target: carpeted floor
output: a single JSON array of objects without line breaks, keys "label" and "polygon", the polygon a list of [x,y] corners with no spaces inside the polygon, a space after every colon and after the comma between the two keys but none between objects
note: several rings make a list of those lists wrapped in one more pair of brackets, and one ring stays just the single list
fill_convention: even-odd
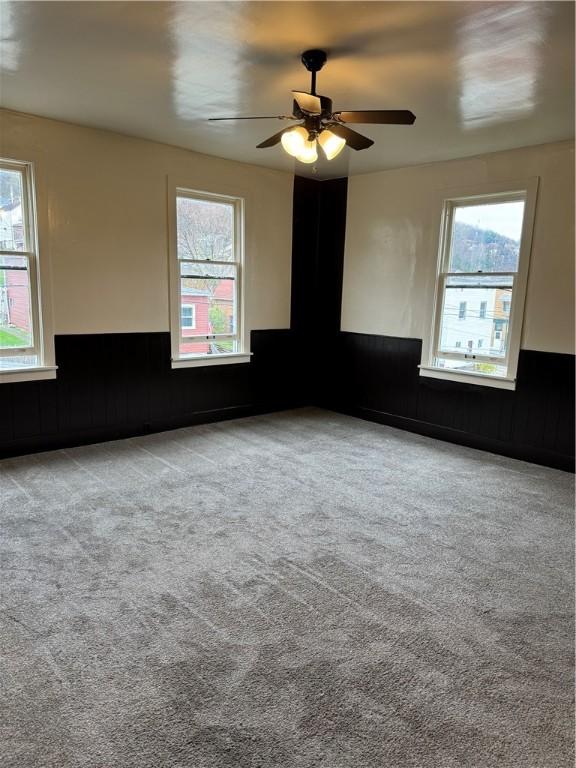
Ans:
[{"label": "carpeted floor", "polygon": [[327,412],[305,409],[0,462],[1,536],[1,652],[0,763],[5,768],[557,768],[572,766],[572,624],[573,476],[564,473],[455,446]]}]

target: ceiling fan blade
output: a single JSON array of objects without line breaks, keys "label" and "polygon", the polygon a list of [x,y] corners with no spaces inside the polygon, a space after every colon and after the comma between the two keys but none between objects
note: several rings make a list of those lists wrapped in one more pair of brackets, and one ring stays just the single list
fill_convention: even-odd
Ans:
[{"label": "ceiling fan blade", "polygon": [[326,125],[327,129],[336,135],[346,140],[348,146],[357,151],[368,148],[374,144],[374,141],[362,135],[342,124],[338,123],[333,123]]},{"label": "ceiling fan blade", "polygon": [[277,144],[281,141],[282,136],[286,131],[292,130],[292,126],[284,129],[265,140],[259,144],[258,144],[256,148],[265,148],[273,146]]},{"label": "ceiling fan blade", "polygon": [[312,115],[320,115],[322,112],[322,106],[320,97],[309,93],[296,91],[292,91],[295,100],[302,111]]},{"label": "ceiling fan blade", "polygon": [[389,124],[410,125],[414,123],[416,118],[414,114],[408,110],[367,110],[363,111],[343,111],[335,112],[334,116],[346,123],[381,124]]},{"label": "ceiling fan blade", "polygon": [[215,121],[238,120],[253,120],[270,119],[293,120],[298,119],[293,116],[289,115],[275,115],[273,116],[250,116],[246,117],[244,116],[226,117],[208,118],[209,121]]}]

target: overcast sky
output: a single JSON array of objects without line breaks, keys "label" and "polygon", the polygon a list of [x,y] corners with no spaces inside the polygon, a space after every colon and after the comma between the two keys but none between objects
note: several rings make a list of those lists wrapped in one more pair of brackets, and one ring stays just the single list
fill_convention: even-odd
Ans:
[{"label": "overcast sky", "polygon": [[489,229],[517,241],[520,241],[524,206],[524,202],[510,202],[475,206],[466,206],[457,208],[455,215],[455,220],[473,225],[483,229]]}]

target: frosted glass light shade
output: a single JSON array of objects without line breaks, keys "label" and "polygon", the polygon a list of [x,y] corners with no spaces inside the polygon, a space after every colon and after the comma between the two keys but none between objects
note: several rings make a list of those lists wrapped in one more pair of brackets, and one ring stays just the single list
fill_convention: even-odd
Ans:
[{"label": "frosted glass light shade", "polygon": [[308,139],[308,132],[302,125],[284,133],[281,138],[282,145],[285,151],[292,156],[297,157],[304,148],[304,146]]},{"label": "frosted glass light shade", "polygon": [[296,159],[301,162],[309,164],[314,162],[318,159],[317,146],[316,139],[311,141],[305,141],[303,147],[296,156]]},{"label": "frosted glass light shade", "polygon": [[326,128],[320,134],[318,138],[318,142],[322,148],[327,159],[331,160],[337,156],[342,150],[346,144],[346,140],[336,135]]}]

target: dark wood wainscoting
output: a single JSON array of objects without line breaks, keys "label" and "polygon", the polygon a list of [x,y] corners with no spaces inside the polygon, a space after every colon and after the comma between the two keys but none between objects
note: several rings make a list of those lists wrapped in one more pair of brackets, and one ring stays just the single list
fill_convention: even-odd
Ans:
[{"label": "dark wood wainscoting", "polygon": [[516,390],[512,391],[419,377],[418,367],[421,357],[421,340],[341,332],[329,356],[331,363],[326,368],[324,395],[319,404],[353,415],[448,441],[574,472],[574,406],[575,368],[574,356],[525,350],[521,350]]},{"label": "dark wood wainscoting", "polygon": [[195,424],[276,410],[301,405],[304,397],[295,364],[297,358],[291,330],[265,330],[252,332],[253,360],[249,363],[172,370],[170,363],[170,333],[133,333],[57,336],[55,340],[58,375],[56,380],[3,384],[0,402],[0,457],[119,438]]}]

